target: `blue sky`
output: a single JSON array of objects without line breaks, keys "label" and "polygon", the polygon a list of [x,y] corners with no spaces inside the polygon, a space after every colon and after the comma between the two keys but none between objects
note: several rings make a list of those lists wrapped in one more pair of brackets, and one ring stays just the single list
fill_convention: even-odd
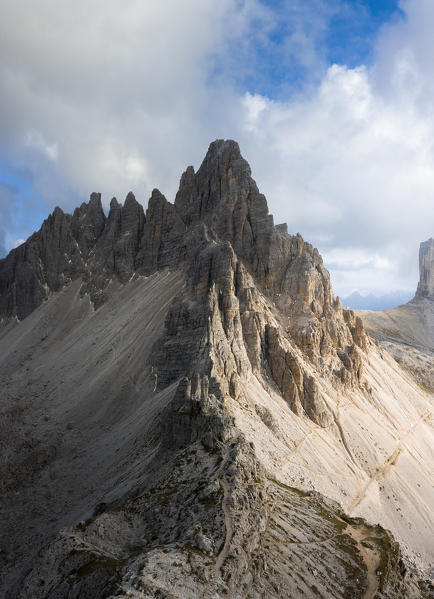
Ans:
[{"label": "blue sky", "polygon": [[418,243],[434,234],[433,194],[434,190],[434,116],[432,78],[434,7],[430,0],[375,1],[309,0],[201,0],[131,1],[127,7],[119,0],[81,0],[60,9],[55,0],[35,0],[31,6],[4,0],[0,25],[0,90],[2,101],[0,123],[0,255],[33,232],[56,204],[70,212],[94,191],[101,191],[106,207],[113,195],[122,200],[131,188],[145,206],[153,186],[157,187],[172,201],[182,172],[189,163],[198,167],[210,141],[218,137],[237,139],[277,222],[286,221],[291,232],[299,232],[322,251],[336,291],[343,296],[354,291],[383,293],[398,289],[413,290],[416,284]]},{"label": "blue sky", "polygon": [[[373,62],[375,45],[379,29],[385,24],[403,18],[404,14],[395,0],[351,0],[346,2],[341,0],[296,2],[289,0],[265,0],[261,3],[277,17],[263,36],[263,23],[259,22],[254,44],[247,47],[247,54],[244,58],[251,68],[246,65],[244,69],[238,70],[238,84],[241,90],[261,94],[276,99],[284,99],[304,89],[305,85],[318,83],[328,66],[335,63],[344,64],[351,68],[362,64],[369,65]],[[239,58],[246,49],[246,39],[236,39],[232,51]]]},{"label": "blue sky", "polygon": [[31,172],[12,168],[5,162],[0,161],[0,202],[4,202],[5,206],[2,206],[5,220],[7,215],[7,228],[4,233],[4,239],[0,239],[0,251],[4,254],[19,241],[27,238],[33,231],[38,229],[50,211],[50,207],[44,200],[33,186]]}]

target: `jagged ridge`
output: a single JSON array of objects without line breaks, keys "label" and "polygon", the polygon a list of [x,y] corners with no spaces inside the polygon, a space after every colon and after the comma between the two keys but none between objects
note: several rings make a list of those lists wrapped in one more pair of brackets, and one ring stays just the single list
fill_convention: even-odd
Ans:
[{"label": "jagged ridge", "polygon": [[[70,216],[57,207],[37,233],[0,263],[0,314],[22,318],[27,316],[52,292],[75,279],[82,278],[81,294],[89,293],[96,308],[105,301],[107,285],[114,275],[124,284],[134,273],[147,275],[165,267],[188,269],[187,285],[190,293],[190,302],[196,302],[192,315],[187,314],[185,293],[172,309],[168,326],[169,341],[159,362],[160,385],[187,371],[187,365],[196,362],[208,327],[208,343],[217,330],[216,309],[223,312],[223,329],[225,338],[233,336],[231,348],[220,365],[231,382],[231,392],[242,385],[243,371],[242,364],[248,362],[257,371],[267,362],[273,378],[295,413],[307,413],[316,423],[329,424],[331,418],[322,402],[312,376],[302,372],[293,350],[294,342],[320,367],[337,375],[342,382],[352,384],[361,378],[361,359],[355,347],[367,349],[363,326],[350,310],[342,311],[339,301],[334,302],[329,276],[318,252],[299,235],[291,236],[283,225],[275,227],[264,196],[260,194],[236,142],[219,140],[211,145],[197,174],[191,166],[184,173],[173,205],[157,190],[153,191],[146,213],[130,191],[122,207],[114,198],[107,218],[103,213],[100,194],[92,193],[89,204],[83,204]],[[256,289],[261,289],[286,319],[284,329],[262,315],[270,312]],[[187,342],[184,335],[177,349],[170,339],[179,335],[179,327],[194,338]]]}]

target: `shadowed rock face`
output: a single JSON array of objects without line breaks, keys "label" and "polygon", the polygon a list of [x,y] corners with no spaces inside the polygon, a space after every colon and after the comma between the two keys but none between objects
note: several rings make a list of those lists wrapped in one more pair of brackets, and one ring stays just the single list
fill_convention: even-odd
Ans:
[{"label": "shadowed rock face", "polygon": [[416,298],[425,298],[434,299],[434,238],[430,238],[430,239],[420,244],[419,259],[419,266],[420,278],[416,293]]}]

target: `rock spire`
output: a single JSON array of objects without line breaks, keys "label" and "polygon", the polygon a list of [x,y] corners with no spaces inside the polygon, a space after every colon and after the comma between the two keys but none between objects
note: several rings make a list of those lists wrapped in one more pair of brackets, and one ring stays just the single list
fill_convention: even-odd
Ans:
[{"label": "rock spire", "polygon": [[420,276],[415,298],[425,298],[434,299],[434,238],[431,238],[420,244],[419,257],[419,270]]}]

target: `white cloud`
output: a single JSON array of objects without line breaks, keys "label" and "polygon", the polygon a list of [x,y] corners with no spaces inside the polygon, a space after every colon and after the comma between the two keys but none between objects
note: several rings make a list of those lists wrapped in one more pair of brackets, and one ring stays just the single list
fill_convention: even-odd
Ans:
[{"label": "white cloud", "polygon": [[371,292],[381,295],[391,290],[415,291],[414,285],[410,285],[407,290],[403,285],[396,263],[388,257],[370,249],[344,248],[335,247],[330,250],[324,251],[322,255],[325,263],[330,272],[335,289],[341,295],[346,296],[356,291],[366,295]]},{"label": "white cloud", "polygon": [[49,159],[53,161],[57,160],[58,156],[58,147],[57,143],[48,143],[40,131],[32,130],[28,131],[25,137],[24,145],[31,148],[34,148],[39,151],[46,155]]},{"label": "white cloud", "polygon": [[[339,293],[346,294],[356,288],[367,290],[371,287],[384,292],[392,288],[415,289],[418,275],[417,256],[419,243],[434,233],[434,121],[432,113],[427,109],[431,101],[431,73],[417,64],[419,84],[417,98],[410,90],[405,99],[398,93],[402,83],[403,60],[397,54],[395,63],[390,62],[390,56],[383,57],[383,45],[380,38],[377,60],[372,70],[364,66],[353,69],[340,65],[331,65],[318,88],[301,97],[285,102],[272,102],[263,97],[263,105],[268,107],[258,113],[254,127],[245,128],[243,144],[248,147],[253,171],[260,187],[270,200],[271,209],[287,222],[291,232],[301,231],[304,236],[318,245],[326,257],[325,263],[333,272],[333,282]],[[386,59],[390,65],[387,94],[383,93],[384,79],[379,86],[377,79],[380,67]],[[352,262],[355,255],[364,256],[366,263],[362,270],[358,261]],[[414,57],[411,48],[412,37],[408,37],[405,53]],[[387,28],[388,49],[393,38],[393,28]],[[251,123],[251,114],[246,109],[245,124]],[[398,24],[395,36],[405,25]],[[434,10],[429,16],[434,26]],[[334,261],[328,262],[329,255],[334,255]]]},{"label": "white cloud", "polygon": [[337,269],[345,269],[358,270],[371,267],[382,270],[386,270],[390,268],[391,264],[389,260],[379,255],[368,250],[345,248],[334,248],[329,251],[326,251],[323,255],[324,260],[326,261],[330,268]]},{"label": "white cloud", "polygon": [[[281,11],[262,5],[259,0],[198,0],[134,1],[98,0],[60,4],[54,0],[34,0],[31,4],[3,0],[0,27],[0,94],[2,98],[0,151],[15,166],[31,172],[36,189],[52,204],[72,209],[92,191],[102,191],[105,202],[132,189],[144,203],[154,186],[173,199],[182,170],[189,164],[198,166],[210,141],[220,136],[238,139],[261,190],[266,194],[277,221],[288,221],[289,231],[300,232],[333,259],[333,282],[340,295],[352,291],[357,283],[365,289],[415,288],[417,278],[417,254],[419,242],[433,235],[434,221],[434,80],[430,74],[434,55],[434,6],[430,0],[408,0],[401,5],[408,16],[385,27],[379,36],[373,65],[351,69],[343,65],[326,66],[316,41],[323,35],[329,19],[342,4],[317,0],[283,2]],[[303,91],[279,101],[240,86],[240,82],[263,69],[261,54],[273,51],[276,41],[271,35],[284,18],[290,19],[279,49],[279,67],[298,64],[315,74]]]},{"label": "white cloud", "polygon": [[[114,194],[125,194],[133,184],[143,198],[156,184],[173,193],[185,161],[198,160],[210,138],[210,126],[203,126],[210,113],[219,112],[223,94],[228,102],[230,89],[211,90],[208,85],[209,73],[216,55],[223,53],[228,35],[243,35],[251,18],[259,12],[252,1],[239,5],[230,0],[187,0],[181,3],[174,0],[123,3],[119,0],[81,0],[60,6],[53,0],[36,0],[30,4],[3,0],[0,27],[0,93],[2,98],[0,150],[15,166],[32,170],[36,187],[55,204],[63,196],[69,205],[79,200],[71,194],[86,196],[93,189],[101,190],[109,199]],[[57,168],[43,162],[48,158],[51,163],[57,158]]]},{"label": "white cloud", "polygon": [[246,112],[244,126],[246,131],[257,131],[257,124],[261,115],[267,108],[267,107],[272,105],[272,102],[268,99],[258,94],[251,94],[247,91],[243,99],[243,107]]}]

